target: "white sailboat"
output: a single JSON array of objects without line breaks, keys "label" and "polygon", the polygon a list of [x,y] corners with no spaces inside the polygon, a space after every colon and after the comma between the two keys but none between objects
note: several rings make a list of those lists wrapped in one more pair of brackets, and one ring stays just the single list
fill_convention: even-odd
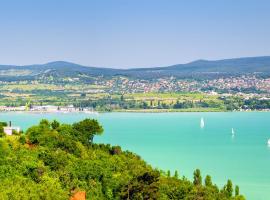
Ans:
[{"label": "white sailboat", "polygon": [[231,135],[232,133],[231,137],[234,138],[235,137],[235,133],[233,127],[231,130]]},{"label": "white sailboat", "polygon": [[269,138],[267,142],[268,146],[270,146],[270,140]]},{"label": "white sailboat", "polygon": [[200,128],[204,128],[205,125],[203,117],[202,116],[200,123]]}]

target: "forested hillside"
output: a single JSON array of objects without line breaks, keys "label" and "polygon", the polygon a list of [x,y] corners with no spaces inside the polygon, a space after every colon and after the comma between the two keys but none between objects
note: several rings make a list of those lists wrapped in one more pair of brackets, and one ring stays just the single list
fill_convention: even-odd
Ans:
[{"label": "forested hillside", "polygon": [[127,151],[122,151],[120,147],[93,143],[94,136],[103,132],[102,126],[96,120],[88,119],[72,124],[61,124],[56,121],[50,122],[46,120],[42,120],[39,124],[30,128],[24,133],[20,133],[14,132],[12,136],[6,136],[3,132],[3,126],[6,123],[0,123],[0,130],[1,134],[0,143],[0,200],[38,199],[49,200],[67,200],[75,193],[79,191],[85,191],[88,200],[116,199],[178,199],[193,200],[197,199],[210,200],[242,200],[245,198],[239,194],[239,187],[233,185],[229,179],[224,187],[220,189],[214,184],[213,184],[209,175],[204,179],[198,169],[194,171],[194,179],[192,182],[183,177],[177,171],[172,173],[168,172],[164,172],[154,169],[139,157],[139,156]]},{"label": "forested hillside", "polygon": [[20,66],[10,65],[0,65],[0,81],[9,81],[32,80],[39,80],[41,79],[49,81],[50,80],[45,79],[52,76],[57,81],[67,78],[80,78],[82,82],[89,81],[98,76],[104,78],[119,76],[125,76],[130,78],[147,79],[152,79],[173,76],[179,78],[210,79],[214,78],[235,76],[253,74],[270,77],[270,56],[262,56],[260,57],[237,58],[231,59],[217,60],[213,61],[207,60],[200,60],[184,64],[178,64],[171,66],[157,67],[141,68],[121,69],[115,66],[115,68],[95,67],[90,67],[63,61],[59,61],[42,64],[37,64]]}]

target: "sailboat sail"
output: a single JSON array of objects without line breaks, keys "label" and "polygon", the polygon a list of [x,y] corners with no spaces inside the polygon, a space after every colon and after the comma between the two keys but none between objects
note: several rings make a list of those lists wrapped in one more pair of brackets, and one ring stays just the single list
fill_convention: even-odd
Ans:
[{"label": "sailboat sail", "polygon": [[205,125],[204,120],[205,119],[201,118],[200,125],[201,128],[204,128]]}]

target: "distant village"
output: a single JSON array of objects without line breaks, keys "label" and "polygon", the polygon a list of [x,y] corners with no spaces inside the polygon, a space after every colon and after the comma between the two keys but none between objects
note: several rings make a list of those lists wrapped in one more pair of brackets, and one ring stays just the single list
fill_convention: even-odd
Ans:
[{"label": "distant village", "polygon": [[64,113],[79,112],[84,113],[97,114],[97,112],[92,108],[91,107],[81,108],[74,107],[73,105],[65,106],[46,105],[40,106],[34,106],[36,105],[30,106],[30,107],[26,105],[27,106],[19,106],[15,107],[11,106],[0,106],[0,112],[20,111],[27,112],[47,113]]},{"label": "distant village", "polygon": [[[106,78],[99,76],[93,78],[84,83],[84,79],[72,78],[68,78],[50,81],[48,77],[44,79],[6,82],[7,81],[0,81],[0,112],[7,112],[14,111],[18,112],[55,113],[69,113],[73,112],[88,113],[96,113],[94,109],[101,112],[106,112],[116,110],[168,109],[174,109],[215,108],[219,110],[266,110],[270,109],[270,78],[262,77],[258,75],[251,74],[249,75],[243,75],[210,79],[181,79],[173,76],[153,79],[147,79],[131,78],[122,76],[106,77]],[[205,95],[205,97],[200,97],[200,95]],[[195,94],[199,94],[197,98]]]},{"label": "distant village", "polygon": [[[175,77],[169,77],[159,78],[154,80],[130,79],[126,77],[117,77],[107,80],[101,78],[96,80],[93,84],[104,86],[104,92],[115,93],[119,92],[128,93],[137,93],[160,92],[199,92],[214,91],[224,93],[235,93],[241,91],[247,93],[253,92],[256,93],[270,93],[270,78],[261,78],[254,75],[242,75],[244,76],[232,77],[226,77],[222,78],[201,80],[189,79],[179,79]],[[102,90],[98,91],[101,92]]]}]

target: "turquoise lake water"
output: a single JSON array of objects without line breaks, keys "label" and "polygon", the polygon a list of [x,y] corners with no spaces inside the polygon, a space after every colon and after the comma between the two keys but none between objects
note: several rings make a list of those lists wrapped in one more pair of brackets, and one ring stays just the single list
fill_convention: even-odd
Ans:
[{"label": "turquoise lake water", "polygon": [[[103,135],[95,138],[95,142],[110,143],[114,145],[120,145],[123,149],[127,149],[136,153],[153,166],[165,170],[178,170],[180,174],[192,179],[192,174],[195,168],[201,169],[203,175],[210,174],[214,182],[220,186],[224,185],[228,178],[240,186],[240,191],[245,194],[248,200],[265,200],[270,199],[270,147],[267,146],[267,141],[270,137],[270,113],[266,112],[231,112],[226,113],[105,113],[97,115],[81,114],[37,114],[15,113],[0,113],[0,121],[12,121],[14,125],[20,126],[24,129],[39,122],[41,118],[54,119],[67,123],[77,121],[89,117],[93,117],[98,119],[104,127],[105,131]],[[203,117],[205,122],[205,127],[201,130],[200,125],[200,118]],[[235,136],[232,138],[231,129],[234,128]]]}]

